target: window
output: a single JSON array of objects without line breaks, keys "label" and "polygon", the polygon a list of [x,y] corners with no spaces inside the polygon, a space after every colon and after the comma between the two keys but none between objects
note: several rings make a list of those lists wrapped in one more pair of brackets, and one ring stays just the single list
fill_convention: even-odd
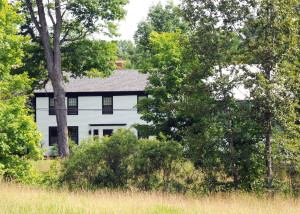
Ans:
[{"label": "window", "polygon": [[103,129],[103,136],[107,136],[106,135],[110,137],[112,135],[113,129]]},{"label": "window", "polygon": [[111,96],[103,96],[102,99],[102,114],[113,114],[113,97]]},{"label": "window", "polygon": [[[57,127],[49,127],[49,146],[52,146],[58,142],[58,134]],[[68,127],[68,137],[77,144],[78,144],[78,126],[72,126]]]},{"label": "window", "polygon": [[57,127],[49,127],[49,146],[52,146],[58,142],[58,134]]},{"label": "window", "polygon": [[67,100],[68,112],[67,110],[68,114],[69,115],[78,115],[78,97],[68,97]]},{"label": "window", "polygon": [[148,136],[146,135],[142,135],[139,131],[138,134],[138,139],[148,139]]},{"label": "window", "polygon": [[[137,102],[138,104],[140,100],[148,97],[145,95],[140,95],[142,96],[137,96]],[[137,112],[140,112],[142,109],[141,108],[137,108]]]},{"label": "window", "polygon": [[99,136],[99,130],[98,129],[94,129],[93,132],[93,136]]},{"label": "window", "polygon": [[54,104],[55,106],[54,102],[54,98],[49,98],[49,115],[55,115],[55,107]]},{"label": "window", "polygon": [[77,144],[78,144],[78,126],[72,126],[68,127],[68,137]]}]

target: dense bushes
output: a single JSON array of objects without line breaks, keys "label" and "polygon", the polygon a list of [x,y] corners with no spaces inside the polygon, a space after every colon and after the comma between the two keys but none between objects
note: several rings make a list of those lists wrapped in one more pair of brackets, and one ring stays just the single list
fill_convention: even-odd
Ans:
[{"label": "dense bushes", "polygon": [[[75,147],[70,159],[63,161],[58,183],[67,185],[71,188],[87,188],[91,189],[100,188],[126,188],[146,190],[155,190],[184,193],[189,192],[207,194],[212,192],[233,190],[232,181],[225,171],[226,163],[219,163],[220,168],[216,174],[216,169],[207,170],[205,167],[200,166],[196,169],[194,164],[186,155],[188,150],[179,143],[175,141],[168,141],[162,136],[160,141],[156,139],[138,139],[130,130],[122,129],[113,133],[111,137],[95,138],[90,138],[81,143],[78,147]],[[240,188],[247,191],[263,192],[265,189],[263,177],[259,174],[254,174],[248,166],[256,167],[252,163],[246,164],[239,170],[240,178]],[[285,178],[289,180],[288,183],[282,179],[276,179],[277,190],[286,194],[298,195],[299,189],[299,179],[297,169],[290,167]],[[49,183],[56,183],[52,181]]]},{"label": "dense bushes", "polygon": [[[87,189],[108,188],[112,188],[167,191],[170,192],[210,194],[213,192],[226,192],[234,189],[232,181],[226,172],[226,162],[218,164],[218,169],[212,167],[209,169],[202,165],[196,165],[188,155],[188,148],[175,141],[168,141],[161,135],[162,140],[152,139],[142,139],[138,140],[134,133],[124,128],[113,133],[111,137],[95,138],[89,138],[84,141],[78,146],[72,147],[72,153],[71,158],[63,161],[53,160],[49,170],[43,172],[35,171],[28,165],[30,173],[23,176],[21,182],[26,183],[40,184],[46,186],[67,186],[71,189],[82,188]],[[280,193],[287,195],[299,196],[300,189],[299,174],[299,164],[295,162],[291,163],[281,161],[280,168],[275,166],[274,171],[277,176],[274,182],[274,190]],[[251,162],[247,163],[245,159],[245,163],[240,163],[239,173],[241,190],[263,193],[266,189],[262,174],[248,167],[258,167]]]},{"label": "dense bushes", "polygon": [[[100,188],[104,187],[113,188],[124,188],[129,187],[147,190],[153,189],[166,191],[168,190],[186,192],[187,190],[186,184],[190,182],[194,173],[193,166],[184,163],[182,146],[178,142],[172,141],[159,141],[155,139],[142,139],[138,140],[134,133],[125,129],[121,129],[113,133],[111,137],[95,138],[90,138],[83,142],[75,149],[73,154],[70,159],[62,162],[62,169],[60,177],[60,181],[72,188],[76,187],[85,188]],[[188,170],[184,170],[184,165],[186,165]]]},{"label": "dense bushes", "polygon": [[138,141],[133,132],[123,129],[117,131],[110,137],[96,138],[94,139],[90,138],[80,144],[75,150],[73,154],[69,159],[62,162],[62,170],[61,181],[68,184],[69,186],[90,187],[125,187],[130,176],[130,172],[129,167],[133,154],[136,150]]},{"label": "dense bushes", "polygon": [[[137,181],[139,187],[146,190],[153,189],[161,183],[163,187],[163,190],[167,190],[168,186],[171,181],[171,175],[176,169],[176,165],[183,161],[182,154],[182,147],[178,142],[174,141],[159,141],[155,139],[151,140],[139,140],[139,147],[132,164],[133,168],[133,173]],[[162,177],[162,182],[160,182],[159,175],[163,176]]]}]

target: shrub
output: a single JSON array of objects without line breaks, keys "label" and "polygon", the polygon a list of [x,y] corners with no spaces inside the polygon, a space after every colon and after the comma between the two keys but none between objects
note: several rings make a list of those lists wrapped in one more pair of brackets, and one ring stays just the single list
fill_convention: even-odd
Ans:
[{"label": "shrub", "polygon": [[61,182],[66,182],[71,187],[84,187],[88,188],[103,187],[125,187],[130,176],[130,172],[129,167],[132,155],[136,150],[138,140],[134,133],[125,129],[120,129],[113,133],[111,137],[94,138],[89,138],[81,143],[74,151],[70,159],[62,161],[62,173],[60,178]]},{"label": "shrub", "polygon": [[133,164],[133,168],[134,174],[137,180],[141,180],[138,185],[142,188],[146,190],[157,188],[160,172],[162,173],[162,180],[163,190],[166,191],[169,185],[170,181],[171,173],[174,172],[176,163],[182,161],[182,146],[178,142],[174,141],[170,141],[162,140],[164,141],[159,141],[155,139],[149,140],[145,140],[141,139],[139,142],[139,150],[134,159]]},{"label": "shrub", "polygon": [[30,115],[30,110],[26,107],[26,103],[29,97],[23,93],[29,89],[29,84],[30,82],[25,74],[23,75],[13,75],[15,76],[7,75],[2,77],[0,81],[0,172],[6,180],[15,179],[20,179],[28,174],[31,166],[27,161],[27,159],[37,159],[42,158],[43,151],[39,143],[41,140],[42,134],[37,131],[37,126],[32,115]]}]

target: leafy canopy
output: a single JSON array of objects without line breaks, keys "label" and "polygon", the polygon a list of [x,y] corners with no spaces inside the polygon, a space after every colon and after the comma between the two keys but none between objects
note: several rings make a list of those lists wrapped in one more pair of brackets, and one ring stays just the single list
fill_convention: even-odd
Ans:
[{"label": "leafy canopy", "polygon": [[4,175],[4,177],[8,179],[13,178],[21,178],[25,176],[29,173],[30,164],[24,160],[29,159],[37,159],[41,157],[41,151],[40,147],[41,133],[37,131],[37,127],[31,114],[30,110],[26,107],[28,97],[26,93],[30,88],[29,86],[30,82],[26,74],[20,75],[12,75],[9,73],[12,66],[18,66],[21,62],[21,58],[23,54],[22,49],[22,45],[28,41],[24,36],[17,35],[17,26],[22,23],[22,18],[16,11],[17,5],[9,5],[7,0],[1,0],[0,3],[0,85],[0,175]]},{"label": "leafy canopy", "polygon": [[9,4],[7,0],[1,0],[0,3],[0,78],[2,74],[3,76],[3,72],[8,72],[12,66],[16,66],[21,64],[21,57],[23,56],[23,52],[21,48],[23,44],[27,43],[28,40],[22,36],[17,34],[18,30],[17,26],[23,23],[23,19],[16,11],[18,4],[13,5]]}]

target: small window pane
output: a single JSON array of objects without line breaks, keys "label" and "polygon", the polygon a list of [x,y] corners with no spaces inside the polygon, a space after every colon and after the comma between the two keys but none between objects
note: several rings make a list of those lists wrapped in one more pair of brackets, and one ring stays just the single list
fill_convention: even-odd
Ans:
[{"label": "small window pane", "polygon": [[69,106],[77,106],[77,98],[68,98],[69,100]]},{"label": "small window pane", "polygon": [[52,146],[57,143],[58,139],[58,134],[57,127],[49,127],[49,146]]},{"label": "small window pane", "polygon": [[54,107],[54,98],[49,98],[50,106],[53,107]]},{"label": "small window pane", "polygon": [[78,115],[78,98],[76,97],[68,97],[68,115]]},{"label": "small window pane", "polygon": [[103,105],[112,105],[112,97],[103,97]]},{"label": "small window pane", "polygon": [[72,127],[68,127],[68,134],[69,138],[77,144],[78,144],[78,127],[76,126]]},{"label": "small window pane", "polygon": [[49,98],[49,115],[55,115],[54,99],[55,98]]},{"label": "small window pane", "polygon": [[103,98],[102,101],[102,114],[113,114],[113,97],[111,96],[109,97],[101,97]]},{"label": "small window pane", "polygon": [[99,136],[99,130],[98,129],[94,129],[93,132],[94,137],[95,136]]}]

